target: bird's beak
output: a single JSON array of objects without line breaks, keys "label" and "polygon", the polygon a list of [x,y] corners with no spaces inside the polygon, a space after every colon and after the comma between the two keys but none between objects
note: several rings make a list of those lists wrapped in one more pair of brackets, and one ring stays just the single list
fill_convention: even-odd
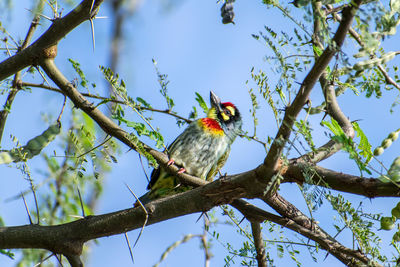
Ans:
[{"label": "bird's beak", "polygon": [[221,112],[221,101],[220,99],[214,92],[210,91],[210,100],[211,106],[215,108],[218,112]]}]

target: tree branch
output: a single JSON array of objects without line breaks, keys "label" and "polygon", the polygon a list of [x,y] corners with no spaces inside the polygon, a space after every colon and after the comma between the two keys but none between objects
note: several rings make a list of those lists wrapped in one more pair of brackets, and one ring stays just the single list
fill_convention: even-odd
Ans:
[{"label": "tree branch", "polygon": [[[234,200],[231,205],[240,211],[246,218],[252,222],[258,223],[267,220],[271,221],[284,227],[292,230],[312,240],[321,245],[321,247],[346,264],[350,266],[358,266],[352,259],[356,259],[364,263],[367,262],[371,263],[369,259],[364,254],[357,250],[349,249],[342,245],[322,230],[318,225],[303,214],[293,205],[278,195],[274,195],[267,199],[265,197],[264,201],[283,216],[281,217],[267,212],[241,199]],[[374,262],[375,266],[381,266],[375,262]]]},{"label": "tree branch", "polygon": [[257,253],[256,257],[258,264],[259,267],[265,267],[267,266],[266,261],[266,257],[264,243],[262,236],[261,231],[260,223],[252,222],[251,225],[252,233],[254,241],[254,244],[256,249],[256,253]]},{"label": "tree branch", "polygon": [[353,0],[349,6],[343,9],[343,18],[332,40],[332,43],[328,46],[317,60],[308,74],[305,78],[293,102],[286,110],[283,121],[263,163],[267,166],[266,171],[267,177],[271,177],[277,169],[279,160],[281,156],[284,147],[291,133],[294,122],[305,104],[312,89],[323,72],[328,65],[332,58],[342,45],[356,13],[362,1],[363,0]]},{"label": "tree branch", "polygon": [[10,57],[0,63],[0,81],[21,70],[30,65],[37,65],[39,60],[44,57],[49,57],[49,55],[54,56],[58,52],[52,48],[71,31],[83,22],[92,18],[95,16],[103,0],[90,0],[83,0],[79,5],[64,17],[55,19],[50,27],[33,43],[25,49]]},{"label": "tree branch", "polygon": [[79,255],[71,255],[67,254],[69,255],[65,255],[67,259],[71,266],[72,267],[83,267],[83,264],[81,260]]},{"label": "tree branch", "polygon": [[[324,231],[313,221],[306,216],[292,204],[287,201],[281,196],[277,194],[275,194],[263,200],[282,216],[292,220],[301,227],[305,228],[303,233],[301,234],[317,242],[323,248],[333,255],[342,262],[348,266],[359,266],[360,262],[368,265],[372,263],[368,258],[368,257],[358,250],[352,250],[342,245],[332,237]],[[374,262],[375,266],[380,266]]]},{"label": "tree branch", "polygon": [[[138,105],[134,107],[139,110],[145,110],[160,113],[169,115],[176,118],[184,121],[187,123],[189,123],[193,121],[191,120],[174,113],[169,110],[163,110]],[[107,97],[91,94],[89,93],[79,92],[81,95],[90,98],[92,98],[104,101],[121,104],[123,105],[127,105],[126,101],[116,99],[111,97]],[[55,92],[62,94],[66,96],[65,92],[55,87],[49,86],[44,84],[40,84],[25,82],[21,82],[21,87],[33,87],[40,88]]]},{"label": "tree branch", "polygon": [[324,167],[310,165],[302,162],[297,162],[294,158],[282,174],[285,179],[281,182],[295,182],[300,184],[305,183],[307,178],[306,173],[309,173],[311,177],[307,177],[310,179],[318,186],[324,187],[343,192],[365,196],[369,198],[382,197],[400,197],[400,189],[397,184],[389,183],[384,183],[375,178],[367,178],[343,173],[323,168]]},{"label": "tree branch", "polygon": [[[239,199],[232,201],[236,197],[249,197],[244,189],[232,187],[231,183],[223,178],[207,185],[183,193],[153,201],[145,205],[148,215],[148,225],[188,214],[206,211],[217,205],[230,203],[253,222],[258,221],[270,220],[310,238],[320,244],[335,256],[345,257],[341,254],[352,255],[358,259],[365,259],[361,252],[348,249],[329,239],[325,233],[319,230],[315,232],[315,225],[310,229],[311,222],[307,218],[300,220],[284,209],[293,210],[294,206],[289,203],[283,203],[271,204],[279,213],[283,209],[289,216],[284,218],[267,212],[244,201]],[[0,249],[7,248],[40,248],[65,255],[80,255],[84,243],[90,240],[102,237],[124,233],[131,230],[141,228],[146,217],[144,210],[140,206],[107,214],[95,216],[91,216],[69,223],[53,226],[28,225],[12,227],[0,227]]]},{"label": "tree branch", "polygon": [[[397,83],[395,81],[387,72],[384,67],[380,64],[376,65],[380,71],[385,78],[386,83],[392,85],[399,90],[400,90],[400,85]],[[360,35],[352,28],[350,28],[349,31],[350,34],[357,42],[361,47],[365,47],[365,44],[362,39]],[[328,12],[333,14],[334,19],[340,22],[343,18],[338,14],[336,13],[336,9],[331,6],[333,5],[327,5],[328,9]],[[375,54],[371,54],[372,59],[373,58],[377,58]]]},{"label": "tree branch", "polygon": [[[20,88],[19,81],[20,83],[20,76],[21,74],[19,70],[15,75],[13,81],[11,90],[8,95],[6,102],[2,111],[0,111],[0,145],[1,143],[2,137],[4,130],[5,124],[9,113],[11,109],[11,107],[16,95]],[[21,47],[19,47],[17,52],[19,52],[25,49],[28,45],[32,38],[35,31],[40,20],[40,15],[35,15],[31,23],[26,36]],[[38,10],[39,12],[43,9],[44,5],[44,1],[39,1],[38,6]]]}]

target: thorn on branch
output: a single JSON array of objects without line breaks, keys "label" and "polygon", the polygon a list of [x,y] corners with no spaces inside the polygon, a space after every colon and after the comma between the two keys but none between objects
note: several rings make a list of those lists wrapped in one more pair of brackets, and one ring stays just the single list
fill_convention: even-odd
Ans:
[{"label": "thorn on branch", "polygon": [[128,236],[126,232],[124,234],[126,242],[128,246],[131,259],[132,263],[133,265],[134,263],[134,259],[132,250]]},{"label": "thorn on branch", "polygon": [[21,191],[21,196],[23,200],[26,211],[28,215],[29,221],[31,225],[33,224],[30,212],[28,207],[24,196],[22,192]]},{"label": "thorn on branch", "polygon": [[80,191],[78,187],[77,186],[77,190],[80,202],[81,209],[82,213],[82,217],[84,218],[86,217],[85,213],[82,199]]}]

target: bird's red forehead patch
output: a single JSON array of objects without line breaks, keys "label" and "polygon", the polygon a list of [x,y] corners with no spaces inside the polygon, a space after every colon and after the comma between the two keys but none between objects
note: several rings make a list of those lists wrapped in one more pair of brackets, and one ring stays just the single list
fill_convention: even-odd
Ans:
[{"label": "bird's red forehead patch", "polygon": [[223,130],[220,125],[215,119],[209,118],[203,118],[199,120],[199,125],[204,129],[209,131],[214,134],[221,135],[223,134]]},{"label": "bird's red forehead patch", "polygon": [[225,102],[221,104],[226,107],[228,106],[232,106],[231,107],[235,108],[235,105],[230,102]]}]

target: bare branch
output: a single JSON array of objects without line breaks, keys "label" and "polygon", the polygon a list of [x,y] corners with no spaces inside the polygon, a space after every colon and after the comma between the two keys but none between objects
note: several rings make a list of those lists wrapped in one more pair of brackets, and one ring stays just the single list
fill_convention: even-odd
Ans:
[{"label": "bare branch", "polygon": [[207,267],[211,266],[210,265],[210,260],[212,256],[210,252],[209,253],[209,249],[207,241],[207,230],[209,227],[209,221],[206,215],[207,214],[203,214],[204,221],[203,232],[202,237],[201,235],[201,240],[204,251],[205,258],[205,262],[204,266]]},{"label": "bare branch", "polygon": [[265,267],[267,266],[266,262],[266,258],[264,242],[262,236],[261,230],[260,223],[258,223],[252,222],[251,225],[252,233],[256,250],[257,255],[256,257],[258,264],[259,267]]}]

